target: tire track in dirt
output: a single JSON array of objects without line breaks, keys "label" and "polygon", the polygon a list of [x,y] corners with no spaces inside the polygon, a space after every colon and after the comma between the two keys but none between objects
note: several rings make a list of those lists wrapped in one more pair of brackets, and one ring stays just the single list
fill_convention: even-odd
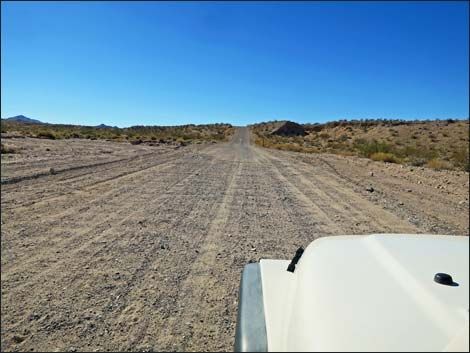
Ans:
[{"label": "tire track in dirt", "polygon": [[[128,185],[113,184],[109,183],[108,190],[92,190],[96,188],[83,189],[81,193],[74,193],[65,197],[60,197],[55,200],[56,202],[52,203],[49,199],[44,202],[37,203],[32,207],[27,207],[13,210],[13,212],[8,212],[9,217],[17,215],[22,217],[27,216],[25,223],[28,223],[29,217],[42,212],[47,212],[49,217],[45,220],[49,222],[55,221],[57,217],[61,217],[80,214],[87,207],[94,204],[95,206],[106,199],[113,199],[114,202],[122,200],[115,197],[126,198],[126,192],[144,190],[146,186],[135,183],[131,183]],[[166,165],[160,164],[155,166],[157,171],[161,172],[161,168],[165,169],[171,167],[175,168],[175,165]],[[75,203],[74,207],[70,207],[70,203]],[[97,191],[96,195],[90,192],[92,191]],[[56,208],[60,212],[54,212]],[[90,200],[89,196],[93,196]],[[64,203],[66,207],[64,209]]]},{"label": "tire track in dirt", "polygon": [[[172,196],[172,202],[176,202],[173,200],[175,200],[174,196],[177,195],[176,200],[179,196],[181,198],[185,198],[188,196],[195,196],[190,192],[186,192],[182,189],[183,190],[176,191],[173,193],[169,194],[169,196]],[[114,253],[119,253],[118,249],[109,249],[106,251]],[[201,187],[201,191],[205,191],[205,189],[204,184],[207,179],[208,178],[205,178]],[[129,217],[129,222],[131,218],[135,218],[139,215],[135,214],[134,214]],[[138,272],[137,270],[137,273],[144,272],[148,272],[143,270],[142,266]],[[188,184],[187,188],[188,190],[192,190],[192,185]],[[180,214],[179,217],[183,217],[183,220],[186,215],[187,214]],[[209,204],[212,209],[214,205],[211,201]],[[191,201],[192,207],[197,209],[196,205],[194,205]],[[178,268],[182,268],[181,264],[180,263],[177,267]],[[94,257],[99,254],[94,253],[93,256]],[[130,282],[136,281],[132,279],[131,279]],[[149,261],[145,264],[148,264],[152,261]],[[214,178],[215,182],[218,178]],[[144,270],[146,267],[146,265],[144,265]],[[64,311],[62,310],[55,310],[58,311]],[[87,247],[89,246],[85,246],[83,247]],[[66,329],[65,327],[62,329]],[[82,258],[83,256],[79,257]],[[177,206],[176,209],[178,209]],[[175,226],[175,224],[172,225]]]},{"label": "tire track in dirt", "polygon": [[333,176],[324,177],[312,171],[311,167],[303,163],[287,163],[283,160],[267,153],[267,157],[274,161],[275,164],[279,165],[278,170],[284,175],[292,180],[292,184],[299,185],[303,185],[302,192],[307,197],[315,202],[321,202],[320,206],[328,214],[337,218],[355,225],[363,225],[352,234],[363,234],[365,230],[370,232],[395,233],[417,233],[421,231],[407,221],[401,219],[392,213],[379,207],[356,193],[352,190],[337,182]]},{"label": "tire track in dirt", "polygon": [[[39,205],[56,201],[64,197],[68,198],[72,194],[82,191],[89,191],[98,186],[105,183],[137,174],[141,173],[149,169],[162,166],[175,160],[178,157],[160,160],[156,163],[152,164],[149,166],[142,167],[134,170],[118,173],[118,174],[95,181],[89,180],[91,175],[90,174],[74,176],[56,182],[55,185],[63,186],[63,189],[67,190],[71,188],[69,183],[80,181],[79,178],[82,178],[87,181],[84,185],[74,186],[71,191],[59,191],[47,197],[42,197],[40,196],[35,200],[22,204],[11,207],[7,207],[7,209],[13,209],[26,208],[34,204]],[[110,172],[109,168],[104,170],[97,170],[92,173],[97,175],[104,172]],[[111,168],[118,170],[124,169],[122,165]],[[32,187],[38,187],[36,184]],[[67,184],[63,184],[65,180]]]},{"label": "tire track in dirt", "polygon": [[[53,246],[49,249],[64,248],[73,248],[72,255],[77,252],[104,237],[112,228],[111,223],[118,221],[117,225],[122,224],[132,217],[138,211],[128,212],[137,207],[146,207],[141,205],[147,200],[140,198],[135,198],[133,203],[122,209],[118,209],[118,212],[113,213],[113,218],[109,218],[102,220],[98,213],[84,215],[78,222],[85,222],[86,225],[81,224],[78,231],[73,231],[73,235],[66,237],[58,242],[54,240]],[[159,197],[146,193],[143,193],[144,189],[148,188],[149,184],[144,182],[135,185],[141,185],[141,191],[136,190],[132,190],[132,193],[138,195],[145,195],[148,199],[147,201],[153,200],[163,202],[161,199],[165,200],[164,196],[171,197],[171,190],[186,179],[203,170],[212,167],[204,164],[198,169],[191,174],[180,174],[180,179],[175,180],[171,177],[168,178],[171,183],[167,188],[167,193],[163,192]],[[46,255],[52,256],[52,249],[50,252],[42,253],[37,256],[31,254],[26,261],[22,260],[19,271],[24,271],[25,266],[29,264],[34,264],[30,267],[37,267],[39,273],[41,266],[37,266],[37,262],[41,260]],[[58,228],[53,232],[47,230],[51,226],[47,223],[42,231],[48,233],[46,239],[57,239],[60,235],[64,233],[64,229]],[[90,242],[87,242],[79,247],[75,243],[79,244],[83,242],[83,237],[95,231],[101,229],[102,234],[98,237],[93,238]],[[8,281],[9,275],[14,268],[9,268],[16,263],[7,259],[8,267],[2,272],[3,280]],[[122,193],[122,199],[128,198],[128,193]],[[67,214],[62,216],[72,216],[74,212]],[[40,243],[33,245],[42,247],[44,245]],[[48,274],[41,271],[42,276]],[[120,204],[122,200],[118,200],[116,203]],[[2,231],[2,238],[6,237]],[[63,218],[56,221],[59,223]],[[102,203],[104,199],[100,197]],[[93,221],[97,218],[98,222]],[[182,164],[185,167],[189,166]]]},{"label": "tire track in dirt", "polygon": [[300,190],[295,183],[291,182],[281,170],[273,161],[273,157],[268,154],[264,151],[258,150],[257,152],[261,154],[265,159],[266,162],[270,162],[273,170],[279,179],[281,179],[284,183],[289,188],[290,192],[287,192],[286,195],[292,195],[292,198],[295,198],[301,201],[303,205],[303,209],[307,210],[310,214],[308,215],[313,218],[320,228],[322,234],[330,234],[335,233],[339,234],[342,230],[337,226],[336,222],[332,222],[330,217],[325,210],[325,203],[319,205],[317,204],[321,198],[313,200],[306,195],[304,191]]},{"label": "tire track in dirt", "polygon": [[[11,195],[15,204],[9,207],[10,200],[3,200],[6,209],[28,206],[37,202],[38,199],[43,202],[56,197],[66,196],[71,193],[70,189],[74,191],[78,191],[84,188],[96,185],[135,173],[138,173],[146,169],[173,161],[185,155],[188,151],[180,151],[167,153],[162,155],[150,153],[117,161],[113,161],[108,164],[99,164],[92,167],[84,173],[76,173],[76,169],[72,169],[71,173],[62,173],[66,175],[51,175],[47,173],[48,177],[40,180],[35,180],[28,185],[22,184],[15,188],[7,188],[8,194]],[[28,201],[23,204],[17,205],[14,192],[19,190],[23,195],[26,187],[33,191],[42,188],[41,194],[34,199],[29,194]],[[44,197],[44,192],[51,196]],[[112,172],[110,177],[105,174]],[[47,184],[45,190],[43,184]],[[95,177],[99,180],[94,181]],[[135,169],[128,170],[132,167]]]},{"label": "tire track in dirt", "polygon": [[[235,190],[236,179],[241,176],[242,167],[239,162],[236,170],[231,177],[217,212],[209,227],[207,235],[202,239],[199,254],[191,266],[190,273],[180,287],[177,302],[183,303],[185,309],[182,314],[172,317],[168,320],[167,327],[164,337],[164,346],[169,348],[168,343],[187,349],[183,346],[186,336],[181,330],[181,322],[184,322],[186,326],[189,326],[195,313],[204,310],[204,301],[207,288],[215,289],[216,284],[210,270],[216,267],[217,254],[220,250],[220,238],[222,235],[231,211],[228,205],[232,204]],[[207,320],[207,315],[202,314],[202,316]],[[204,321],[203,317],[198,320]],[[191,298],[189,303],[187,298]]]},{"label": "tire track in dirt", "polygon": [[[55,174],[60,175],[64,173],[77,171],[78,170],[88,169],[106,166],[106,165],[115,164],[127,161],[133,160],[135,158],[125,158],[121,159],[115,160],[82,165],[68,167],[61,169],[55,170]],[[40,172],[34,173],[30,175],[23,175],[21,176],[2,179],[0,183],[3,185],[16,184],[25,181],[34,179],[38,179],[42,177],[49,176],[51,175],[50,171]],[[143,157],[146,155],[142,155],[138,157]]]},{"label": "tire track in dirt", "polygon": [[[137,300],[128,299],[124,309],[115,314],[119,314],[116,320],[123,326],[128,326],[129,318],[138,314],[140,319],[138,327],[128,327],[129,337],[125,347],[130,347],[134,344],[144,344],[147,327],[152,321],[163,322],[170,320],[170,313],[178,310],[174,299],[178,294],[178,289],[181,283],[187,275],[192,262],[198,254],[192,251],[199,248],[208,225],[216,210],[218,202],[205,203],[202,197],[202,204],[188,204],[185,212],[187,216],[181,215],[171,218],[171,230],[179,235],[179,241],[170,246],[174,253],[180,254],[184,253],[184,263],[178,257],[164,258],[151,258],[155,261],[151,266],[159,270],[153,276],[152,271],[141,271],[143,276],[129,295],[134,297],[139,293],[146,293],[150,284],[155,282],[155,277],[163,276],[165,282],[169,281],[172,285],[161,288],[154,298],[146,300],[156,309],[150,316],[148,311],[136,304]],[[222,166],[222,176],[214,179],[214,187],[219,183],[224,184],[230,170],[223,172],[224,167]],[[199,223],[200,229],[188,234],[184,230],[189,226],[193,227],[195,221]],[[195,196],[190,193],[182,192],[177,195]],[[202,186],[204,186],[207,175],[204,180],[200,180]],[[200,189],[204,193],[205,186]],[[157,320],[159,315],[162,320]],[[220,164],[216,169],[220,169]],[[219,173],[215,169],[214,173]],[[217,198],[221,197],[220,193]],[[155,347],[155,343],[151,346]]]},{"label": "tire track in dirt", "polygon": [[[16,213],[25,219],[24,223],[28,224],[35,215],[44,212],[48,213],[47,222],[44,226],[64,217],[82,213],[87,207],[96,206],[101,203],[106,199],[111,199],[115,202],[127,197],[126,193],[135,192],[140,192],[146,188],[145,182],[139,183],[132,183],[131,180],[125,180],[126,176],[133,177],[140,171],[128,173],[120,178],[123,180],[111,180],[103,182],[104,185],[93,185],[84,187],[67,195],[62,195],[56,198],[50,199],[46,198],[44,201],[35,203],[33,207],[14,208],[11,213],[2,208],[2,212],[6,213],[10,217],[14,217]],[[165,170],[171,169],[175,170],[172,176],[177,177],[189,173],[178,170],[179,166],[185,167],[185,163],[191,161],[189,157],[178,160],[170,160],[165,163],[157,163],[152,171],[146,171],[147,177],[158,171],[159,174],[165,173]],[[70,203],[75,203],[72,208]],[[16,224],[21,227],[21,222]],[[175,161],[177,164],[170,164]],[[141,170],[141,174],[145,171]],[[91,200],[88,196],[92,196]],[[47,208],[45,212],[43,208]]]},{"label": "tire track in dirt", "polygon": [[135,159],[146,154],[155,153],[171,153],[172,149],[165,146],[156,147],[144,146],[135,146],[124,143],[110,143],[102,141],[78,140],[58,140],[54,141],[40,140],[32,138],[25,138],[18,145],[19,155],[15,160],[2,159],[2,176],[4,179],[15,178],[19,176],[29,176],[46,172],[52,167],[57,170],[67,169],[82,166],[91,165],[127,159]]},{"label": "tire track in dirt", "polygon": [[[283,152],[282,157],[296,164],[312,167],[321,178],[333,178],[340,184],[346,183],[350,186],[350,190],[370,201],[377,207],[381,207],[414,225],[422,232],[438,234],[468,234],[468,191],[466,205],[461,190],[468,190],[468,178],[466,182],[461,184],[451,178],[447,179],[444,173],[440,172],[417,167],[407,167],[384,164],[362,159],[349,159],[334,155],[316,155],[290,154]],[[453,180],[452,189],[436,190],[432,183],[444,182]],[[364,188],[374,185],[375,190],[373,194],[364,194]],[[427,178],[419,174],[421,172],[427,174]],[[330,175],[329,170],[333,171],[334,175]],[[375,172],[373,177],[368,173]],[[386,170],[391,168],[392,174]],[[428,174],[436,174],[431,177]]]}]

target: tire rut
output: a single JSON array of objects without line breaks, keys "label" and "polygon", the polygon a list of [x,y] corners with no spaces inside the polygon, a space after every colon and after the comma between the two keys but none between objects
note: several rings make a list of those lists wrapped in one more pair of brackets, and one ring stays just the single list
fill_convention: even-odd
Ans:
[{"label": "tire rut", "polygon": [[275,161],[279,166],[278,170],[283,172],[287,178],[290,178],[295,185],[304,185],[303,191],[304,195],[316,202],[321,202],[320,207],[336,218],[336,222],[348,222],[352,225],[361,226],[353,230],[353,234],[362,234],[367,230],[371,232],[388,233],[418,233],[420,230],[406,220],[403,220],[386,210],[382,209],[343,185],[337,182],[329,175],[325,178],[315,173],[307,166],[301,166],[298,164],[288,163],[272,155],[268,157]]},{"label": "tire rut", "polygon": [[[86,226],[80,225],[80,231],[75,231],[70,236],[66,237],[61,240],[53,242],[51,249],[64,248],[74,248],[72,254],[81,250],[94,243],[99,242],[100,239],[106,236],[107,232],[113,230],[113,226],[110,226],[113,222],[118,221],[118,225],[124,223],[136,213],[131,212],[130,215],[128,210],[138,206],[145,207],[142,203],[144,200],[136,198],[134,203],[133,203],[113,214],[113,218],[108,218],[103,221],[97,213],[91,217],[84,215],[81,220],[88,222]],[[28,260],[21,262],[20,270],[24,272],[24,267],[30,264],[34,265],[44,257],[52,257],[52,249],[50,252],[42,253],[37,256],[28,257]],[[174,180],[167,186],[167,190],[170,191],[183,181],[204,169],[211,168],[206,165],[202,165],[199,169],[192,173],[186,174],[182,174],[180,179]],[[101,235],[92,239],[79,247],[73,243],[83,243],[83,237],[95,231],[101,229]],[[2,270],[3,280],[7,281],[10,273],[15,267],[9,267],[16,262],[8,262],[8,267]],[[49,232],[45,240],[54,239],[59,235],[64,233],[64,229],[59,228],[54,232]],[[159,201],[166,196],[171,197],[172,193],[162,193],[160,198],[150,195],[146,194],[149,200]],[[145,186],[140,187],[142,191],[149,187],[147,183],[141,183]],[[127,193],[121,193],[121,199],[128,198]],[[133,193],[138,195],[143,193],[133,189]],[[40,243],[36,243],[33,247],[41,246],[45,246]],[[110,195],[106,195],[105,198],[100,198],[101,203]],[[45,233],[50,226],[46,224],[44,231]],[[71,214],[61,215],[63,216],[73,216],[74,210]],[[115,203],[120,204],[121,200],[114,200]],[[5,237],[3,230],[2,232],[2,242]],[[57,219],[55,223],[60,223],[61,219]],[[93,222],[94,218],[97,218],[97,223]],[[42,266],[37,266],[39,271]],[[39,272],[44,276],[45,272]]]}]

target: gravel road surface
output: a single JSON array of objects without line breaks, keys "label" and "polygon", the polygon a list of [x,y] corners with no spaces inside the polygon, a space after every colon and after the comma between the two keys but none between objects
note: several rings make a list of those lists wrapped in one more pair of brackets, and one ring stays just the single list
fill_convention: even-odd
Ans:
[{"label": "gravel road surface", "polygon": [[248,128],[237,128],[231,143],[196,145],[178,148],[161,146],[134,146],[103,141],[53,141],[34,139],[12,139],[11,143],[25,151],[21,157],[2,157],[1,252],[1,348],[5,351],[45,351],[49,350],[90,351],[233,350],[238,289],[242,268],[248,261],[263,258],[291,258],[299,246],[305,246],[318,237],[343,234],[396,233],[415,233],[468,234],[468,172],[443,172],[386,164],[357,158],[328,155],[311,155],[263,149],[252,145]]}]

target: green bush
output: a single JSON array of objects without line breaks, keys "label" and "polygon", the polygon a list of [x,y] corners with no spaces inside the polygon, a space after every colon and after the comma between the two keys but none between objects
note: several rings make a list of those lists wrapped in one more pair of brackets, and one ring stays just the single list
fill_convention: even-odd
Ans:
[{"label": "green bush", "polygon": [[455,165],[459,168],[466,171],[470,171],[469,164],[469,152],[467,148],[461,148],[460,150],[454,151],[452,155],[452,159]]},{"label": "green bush", "polygon": [[417,145],[408,145],[403,147],[394,149],[393,153],[404,161],[414,166],[423,166],[429,161],[433,159],[438,157],[438,153],[436,150],[415,146]]},{"label": "green bush", "polygon": [[378,141],[374,139],[372,140],[358,139],[354,141],[353,147],[358,151],[361,156],[370,158],[374,153],[380,153],[378,152],[387,153],[392,153],[392,147],[386,143],[382,141]]}]

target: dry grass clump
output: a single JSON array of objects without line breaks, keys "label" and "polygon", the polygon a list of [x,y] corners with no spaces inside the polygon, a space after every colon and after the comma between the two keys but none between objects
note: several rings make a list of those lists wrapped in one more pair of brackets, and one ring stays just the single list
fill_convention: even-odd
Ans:
[{"label": "dry grass clump", "polygon": [[16,150],[10,147],[5,145],[2,142],[1,144],[1,154],[11,154],[16,153]]},{"label": "dry grass clump", "polygon": [[428,161],[426,165],[431,168],[438,170],[449,170],[453,167],[451,163],[447,161],[439,159],[433,159],[429,161]]},{"label": "dry grass clump", "polygon": [[379,161],[393,163],[399,163],[400,161],[395,155],[391,153],[377,152],[378,153],[373,153],[370,157],[371,159],[375,161]]}]

